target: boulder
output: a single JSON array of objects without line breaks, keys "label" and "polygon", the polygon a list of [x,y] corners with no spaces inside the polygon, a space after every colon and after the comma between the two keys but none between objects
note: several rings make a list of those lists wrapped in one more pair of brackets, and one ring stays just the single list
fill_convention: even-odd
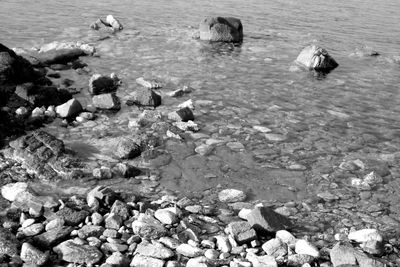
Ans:
[{"label": "boulder", "polygon": [[89,91],[92,95],[96,95],[105,93],[109,93],[114,92],[117,90],[119,83],[119,79],[114,77],[104,76],[100,74],[93,74],[89,81]]},{"label": "boulder", "polygon": [[117,20],[114,16],[110,15],[109,14],[106,18],[106,23],[110,25],[113,29],[117,31],[118,30],[122,30],[123,28],[123,27],[119,20]]},{"label": "boulder", "polygon": [[327,71],[325,72],[335,69],[339,64],[330,56],[326,50],[322,48],[315,45],[311,45],[304,48],[300,53],[296,60],[297,63],[305,67],[310,70],[323,71],[321,72]]},{"label": "boulder", "polygon": [[101,109],[116,110],[120,109],[120,102],[118,98],[115,93],[110,93],[106,94],[101,94],[93,96],[92,100],[94,108],[95,107]]},{"label": "boulder", "polygon": [[63,104],[56,107],[56,112],[59,116],[63,118],[72,117],[79,114],[79,113],[83,111],[83,109],[79,101],[74,98],[72,98],[72,99]]},{"label": "boulder", "polygon": [[135,91],[132,95],[132,99],[128,100],[128,105],[130,105],[130,103],[140,106],[149,106],[156,107],[160,105],[161,105],[161,95],[155,92],[151,89],[145,88],[139,88],[135,90]]},{"label": "boulder", "polygon": [[239,19],[230,17],[210,17],[205,19],[201,22],[199,27],[200,35],[201,40],[213,41],[228,42],[233,42],[235,43],[242,42],[243,38],[243,27],[241,22]]}]

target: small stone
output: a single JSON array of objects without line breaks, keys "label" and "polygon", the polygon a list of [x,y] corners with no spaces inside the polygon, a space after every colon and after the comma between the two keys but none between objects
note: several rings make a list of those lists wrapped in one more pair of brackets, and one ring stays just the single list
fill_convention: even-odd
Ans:
[{"label": "small stone", "polygon": [[64,226],[65,222],[62,218],[56,218],[50,221],[46,224],[45,229],[46,231],[50,231],[51,229],[62,228],[60,227]]},{"label": "small stone", "polygon": [[56,215],[60,218],[61,218],[65,221],[65,225],[72,226],[76,226],[83,222],[84,222],[85,218],[89,215],[89,212],[84,210],[77,211],[67,207],[65,207],[56,212]]},{"label": "small stone", "polygon": [[154,241],[153,243],[150,243],[146,241],[142,241],[137,247],[134,253],[138,253],[144,256],[147,256],[160,259],[166,259],[170,258],[174,256],[174,252],[170,249],[163,246],[162,243]]},{"label": "small stone", "polygon": [[349,233],[348,238],[350,240],[360,243],[361,248],[365,251],[372,254],[381,254],[383,251],[383,238],[381,234],[375,229],[363,229]]},{"label": "small stone", "polygon": [[285,230],[280,230],[276,232],[276,238],[280,239],[281,240],[289,246],[289,247],[294,249],[296,242],[296,238],[289,232]]},{"label": "small stone", "polygon": [[116,152],[115,152],[118,157],[122,159],[131,159],[136,157],[140,155],[141,153],[140,145],[138,144],[134,141],[128,138],[122,138],[118,143],[117,145]]},{"label": "small stone", "polygon": [[220,235],[219,236],[215,236],[216,240],[216,245],[218,249],[219,250],[224,253],[228,253],[231,252],[232,248],[232,246],[228,238],[228,237]]},{"label": "small stone", "polygon": [[92,173],[93,177],[94,177],[98,179],[111,179],[112,177],[112,173],[111,169],[107,167],[101,166],[101,168],[95,168]]},{"label": "small stone", "polygon": [[149,106],[156,107],[161,105],[161,96],[157,93],[150,89],[146,88],[137,88],[133,94],[132,93],[132,98],[130,101],[134,104],[135,104],[139,106]]},{"label": "small stone", "polygon": [[120,109],[120,102],[118,98],[115,93],[109,93],[107,94],[101,94],[93,96],[92,99],[93,106],[99,109],[116,110]]},{"label": "small stone", "polygon": [[331,263],[332,261],[334,267],[343,266],[347,266],[345,265],[352,266],[357,266],[357,260],[354,254],[354,249],[350,244],[338,242],[330,251],[330,255]]},{"label": "small stone", "polygon": [[107,15],[106,19],[106,23],[110,25],[111,25],[111,27],[116,31],[120,30],[119,31],[123,29],[123,27],[119,20],[117,20],[114,16],[110,15]]},{"label": "small stone", "polygon": [[253,130],[254,129],[263,133],[268,133],[272,131],[272,130],[266,127],[258,125],[254,125],[256,126],[253,126]]},{"label": "small stone", "polygon": [[262,249],[266,252],[266,254],[275,257],[273,258],[283,257],[287,255],[288,251],[288,247],[281,239],[277,238],[269,240],[262,245]]},{"label": "small stone", "polygon": [[204,252],[204,256],[211,260],[215,260],[219,258],[220,253],[217,250],[213,249],[208,249]]},{"label": "small stone", "polygon": [[127,266],[129,265],[129,261],[127,257],[126,257],[120,252],[114,252],[113,254],[106,259],[106,263],[111,265],[114,266]]},{"label": "small stone", "polygon": [[218,197],[221,202],[238,202],[243,201],[245,200],[247,196],[246,195],[243,191],[235,189],[224,189],[226,190],[222,190],[218,195]]},{"label": "small stone", "polygon": [[83,109],[79,101],[73,98],[72,99],[65,103],[56,107],[56,113],[62,118],[72,117],[79,114]]},{"label": "small stone", "polygon": [[12,183],[5,185],[1,188],[1,193],[4,198],[12,202],[15,201],[16,198],[18,194],[27,190],[28,188],[28,184],[23,182],[19,182],[15,183]]},{"label": "small stone", "polygon": [[167,231],[163,224],[152,216],[141,213],[137,219],[132,224],[132,228],[134,233],[142,237],[151,238],[156,239],[166,235]]},{"label": "small stone", "polygon": [[298,254],[304,254],[312,256],[315,258],[321,257],[320,256],[320,254],[317,248],[312,244],[305,240],[300,239],[299,241],[298,239],[295,245],[295,252]]},{"label": "small stone", "polygon": [[177,223],[179,218],[178,217],[176,214],[168,210],[162,209],[160,209],[155,212],[154,217],[160,221],[161,223],[170,225],[171,224]]},{"label": "small stone", "polygon": [[41,223],[36,223],[22,229],[22,233],[26,236],[28,237],[37,235],[44,231],[45,226]]},{"label": "small stone", "polygon": [[0,255],[7,255],[11,257],[17,255],[19,250],[20,244],[16,237],[9,231],[1,227],[0,228]]},{"label": "small stone", "polygon": [[209,259],[204,256],[199,256],[201,257],[197,257],[190,259],[189,260],[186,265],[186,267],[213,267],[214,265]]},{"label": "small stone", "polygon": [[176,248],[176,252],[183,255],[187,257],[193,258],[195,257],[202,256],[204,252],[203,251],[202,249],[195,247],[192,246],[188,244],[181,244]]},{"label": "small stone", "polygon": [[246,221],[235,221],[237,222],[233,222],[229,223],[226,229],[227,233],[228,233],[233,236],[235,240],[238,244],[239,245],[245,244],[257,239],[257,236],[255,230],[251,228],[251,225]]},{"label": "small stone", "polygon": [[87,239],[87,238],[92,236],[97,237],[97,238],[101,236],[104,231],[104,227],[96,225],[85,225],[80,229],[78,231],[78,236],[83,239]]},{"label": "small stone", "polygon": [[247,260],[251,262],[254,267],[278,267],[278,265],[274,257],[268,255],[262,256],[257,256],[256,254],[252,253],[247,253],[246,258]]},{"label": "small stone", "polygon": [[44,264],[48,261],[49,257],[49,254],[41,251],[32,245],[28,243],[24,243],[22,244],[21,253],[21,259],[27,264],[37,265],[40,266]]},{"label": "small stone", "polygon": [[281,134],[270,133],[266,133],[264,137],[270,141],[279,142],[286,140],[288,138],[285,135]]},{"label": "small stone", "polygon": [[117,90],[118,84],[113,78],[99,74],[95,74],[90,78],[89,85],[89,91],[92,95],[96,95],[113,92]]},{"label": "small stone", "polygon": [[190,108],[186,107],[173,112],[172,112],[168,114],[168,119],[179,122],[181,121],[185,122],[192,121],[194,120],[194,116],[192,111]]},{"label": "small stone", "polygon": [[34,118],[35,117],[39,117],[44,116],[44,110],[42,108],[36,107],[32,112],[31,116]]},{"label": "small stone", "polygon": [[326,50],[315,45],[311,45],[306,47],[300,52],[300,53],[296,60],[296,62],[311,70],[313,69],[317,71],[329,71],[335,69],[338,65],[338,63],[330,56]]},{"label": "small stone", "polygon": [[195,108],[192,100],[190,99],[178,105],[178,108],[188,108],[192,110],[196,109]]},{"label": "small stone", "polygon": [[50,247],[56,245],[70,235],[73,229],[72,227],[63,227],[59,228],[55,228],[36,236],[33,239],[37,245],[38,244],[41,247]]},{"label": "small stone", "polygon": [[24,107],[20,107],[15,111],[16,115],[23,116],[25,116],[28,112],[28,110]]},{"label": "small stone", "polygon": [[316,260],[311,255],[303,254],[295,254],[293,255],[289,255],[288,257],[287,266],[290,267],[300,267],[307,263],[311,264]]},{"label": "small stone", "polygon": [[72,239],[64,242],[53,248],[54,252],[56,252],[62,260],[69,262],[81,264],[85,264],[89,265],[98,263],[104,255],[96,248],[88,245],[80,245],[73,242]]},{"label": "small stone", "polygon": [[130,264],[130,266],[135,267],[163,267],[165,262],[164,260],[158,259],[152,257],[140,255],[141,254],[136,254],[132,260]]},{"label": "small stone", "polygon": [[277,213],[270,208],[266,207],[257,207],[248,214],[246,218],[252,227],[258,232],[262,233],[275,232],[279,230],[284,230],[291,227],[293,225],[288,218]]},{"label": "small stone", "polygon": [[120,216],[116,214],[112,213],[110,213],[105,220],[105,227],[109,229],[112,229],[119,230],[123,223],[123,218]]}]

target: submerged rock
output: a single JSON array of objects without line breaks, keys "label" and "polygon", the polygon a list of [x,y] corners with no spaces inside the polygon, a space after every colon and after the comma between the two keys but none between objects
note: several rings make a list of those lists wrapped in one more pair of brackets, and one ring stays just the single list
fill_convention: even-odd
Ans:
[{"label": "submerged rock", "polygon": [[300,53],[296,60],[296,62],[302,65],[310,70],[323,71],[329,71],[335,69],[339,64],[330,56],[326,50],[315,45],[311,45],[304,48]]},{"label": "submerged rock", "polygon": [[160,105],[161,105],[161,95],[160,95],[152,90],[147,88],[139,88],[135,90],[136,91],[132,94],[132,98],[131,98],[127,104],[129,105],[129,102],[131,102],[136,105],[141,106],[149,106],[156,107]]},{"label": "submerged rock", "polygon": [[242,42],[243,38],[243,27],[241,22],[239,19],[230,17],[210,17],[205,19],[201,22],[199,27],[200,35],[201,40],[213,41],[228,42]]},{"label": "submerged rock", "polygon": [[116,76],[114,77],[104,76],[100,74],[95,74],[93,75],[92,75],[89,81],[89,92],[93,95],[115,92],[117,89],[119,84],[119,80]]},{"label": "submerged rock", "polygon": [[116,110],[120,109],[120,102],[118,98],[115,93],[110,93],[106,94],[101,94],[93,96],[92,100],[93,102],[93,106],[100,109]]}]

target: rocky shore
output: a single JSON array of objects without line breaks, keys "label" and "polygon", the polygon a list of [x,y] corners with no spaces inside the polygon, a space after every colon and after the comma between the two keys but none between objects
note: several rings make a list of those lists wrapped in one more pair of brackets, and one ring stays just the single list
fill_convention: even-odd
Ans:
[{"label": "rocky shore", "polygon": [[[370,204],[371,189],[377,190],[373,197],[379,200],[384,197],[383,184],[391,174],[387,165],[369,164],[358,159],[349,159],[341,163],[332,176],[349,178],[354,191],[336,190],[338,185],[332,182],[328,189],[307,200],[271,203],[250,199],[245,192],[231,188],[213,187],[203,192],[186,192],[170,192],[159,188],[161,176],[159,172],[146,166],[161,166],[172,159],[160,155],[160,149],[169,140],[175,140],[172,145],[193,138],[201,138],[201,126],[196,121],[196,104],[207,104],[189,99],[176,106],[165,106],[165,100],[189,96],[195,89],[185,85],[167,92],[163,91],[163,82],[142,77],[136,78],[137,87],[127,96],[119,97],[117,93],[123,82],[115,73],[106,74],[94,73],[81,57],[97,55],[94,45],[81,42],[53,42],[33,51],[14,51],[0,44],[0,137],[2,149],[0,153],[1,204],[0,223],[0,266],[165,266],[228,266],[232,267],[317,266],[400,266],[399,222],[394,216],[397,212],[395,203]],[[111,140],[113,162],[100,161],[101,167],[79,157],[59,139],[40,128],[48,123],[73,131],[74,127],[82,125],[89,129],[97,126],[103,115],[117,112],[123,107],[133,107],[137,116],[128,120],[129,135]],[[110,186],[97,186],[90,188],[83,194],[75,193],[59,196],[37,192],[31,183],[39,180],[46,183],[84,179],[105,182],[116,177],[131,186],[124,191],[116,191]],[[197,38],[203,41],[239,43],[243,41],[243,26],[237,18],[208,18],[201,22]],[[296,59],[295,67],[327,74],[339,66],[324,48],[313,45],[305,48]],[[207,156],[218,144],[223,143],[234,152],[245,148],[239,141],[226,142],[210,137],[204,142],[192,148],[199,156]],[[103,26],[113,34],[123,29],[122,24],[111,15],[104,22],[101,18],[90,26],[94,30],[101,30]],[[254,131],[263,133],[268,141],[279,142],[286,140],[287,136],[272,132],[266,127],[254,126]],[[79,88],[74,80],[65,77],[72,73],[86,81],[85,89]],[[289,170],[303,171],[308,168],[298,162],[288,165]],[[385,187],[396,187],[397,183],[392,182]],[[82,103],[82,97],[91,104]],[[397,154],[388,155],[397,160]]]}]

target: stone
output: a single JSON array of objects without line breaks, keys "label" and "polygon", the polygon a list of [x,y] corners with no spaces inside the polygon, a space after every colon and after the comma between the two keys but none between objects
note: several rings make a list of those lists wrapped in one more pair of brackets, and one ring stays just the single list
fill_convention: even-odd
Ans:
[{"label": "stone", "polygon": [[[287,265],[289,267],[301,267],[305,265],[303,264],[310,264],[310,265],[316,260],[311,255],[303,254],[293,254],[295,255],[290,255],[288,256]],[[343,265],[342,267],[344,267]]]},{"label": "stone", "polygon": [[92,98],[92,100],[93,106],[99,109],[116,110],[120,109],[120,102],[118,98],[115,93],[110,93],[106,94],[102,94],[94,95]]},{"label": "stone", "polygon": [[150,243],[146,241],[142,241],[137,247],[134,253],[138,253],[144,256],[147,256],[160,259],[166,259],[170,258],[174,256],[174,252],[170,249],[163,246],[161,242],[156,242]]},{"label": "stone", "polygon": [[292,224],[288,218],[275,212],[271,208],[267,207],[257,207],[251,211],[247,216],[247,220],[254,229],[258,232],[262,233],[275,232],[279,230],[284,230],[292,227]]},{"label": "stone", "polygon": [[217,235],[219,236],[215,236],[216,241],[216,245],[218,249],[219,250],[223,253],[227,253],[231,252],[232,248],[232,246],[228,237],[227,236]]},{"label": "stone", "polygon": [[195,110],[195,107],[192,100],[190,99],[186,101],[185,101],[178,105],[178,108],[187,108],[185,107],[192,109],[190,110]]},{"label": "stone", "polygon": [[99,238],[105,230],[104,227],[96,225],[84,225],[83,227],[78,230],[78,234],[79,238],[86,239],[89,237],[95,237]]},{"label": "stone", "polygon": [[238,43],[243,41],[243,27],[241,22],[239,19],[230,17],[208,17],[201,22],[199,27],[200,35],[201,40]]},{"label": "stone", "polygon": [[151,89],[158,89],[162,87],[162,86],[159,82],[155,81],[146,80],[142,77],[140,77],[136,79],[136,82],[140,85],[146,88]]},{"label": "stone", "polygon": [[40,234],[44,229],[45,228],[43,224],[41,223],[36,223],[22,229],[22,233],[27,237],[34,236]]},{"label": "stone", "polygon": [[132,222],[132,226],[133,232],[141,237],[143,237],[157,239],[167,234],[167,230],[160,221],[159,221],[152,216],[141,213],[140,213],[137,219],[138,220],[136,220]]},{"label": "stone", "polygon": [[83,109],[79,101],[73,98],[72,99],[63,104],[56,107],[56,111],[57,115],[63,118],[66,118],[75,116],[79,114]]},{"label": "stone", "polygon": [[140,155],[141,154],[141,150],[140,145],[135,142],[134,140],[127,138],[122,138],[118,143],[117,145],[115,155],[122,159],[131,159],[136,157]]},{"label": "stone", "polygon": [[57,244],[64,240],[69,236],[73,229],[72,227],[62,227],[60,228],[56,228],[52,229],[34,237],[33,239],[35,243],[42,247],[48,248]]},{"label": "stone", "polygon": [[156,122],[161,120],[162,117],[160,112],[156,110],[144,110],[138,117],[137,122],[138,126],[140,126],[142,127]]},{"label": "stone", "polygon": [[134,104],[140,106],[147,106],[156,107],[161,105],[161,95],[160,95],[151,89],[145,88],[137,88],[133,94],[132,93],[132,98],[129,100]]},{"label": "stone", "polygon": [[103,166],[99,167],[101,168],[95,168],[92,173],[93,177],[97,178],[98,179],[111,179],[113,175],[111,169],[107,167]]},{"label": "stone", "polygon": [[11,202],[15,201],[16,198],[18,194],[27,190],[28,188],[28,184],[23,182],[19,182],[15,183],[12,183],[5,185],[1,188],[1,195],[6,199]]},{"label": "stone", "polygon": [[130,266],[135,267],[163,267],[165,262],[164,260],[158,259],[152,257],[140,255],[141,254],[136,254],[132,260],[130,264]]},{"label": "stone", "polygon": [[41,251],[29,243],[23,243],[22,246],[20,255],[22,260],[27,264],[30,264],[40,266],[45,264],[49,259],[49,254]]},{"label": "stone", "polygon": [[310,70],[323,71],[329,71],[335,69],[339,64],[330,56],[326,50],[315,45],[311,45],[304,48],[300,53],[296,60],[296,62]]},{"label": "stone", "polygon": [[235,221],[237,222],[233,222],[229,223],[226,229],[229,234],[233,236],[238,245],[240,245],[251,242],[252,241],[257,239],[257,235],[254,229],[252,229],[250,224],[246,221]]},{"label": "stone", "polygon": [[199,256],[201,257],[197,257],[190,259],[189,260],[186,264],[186,267],[211,267],[215,266],[209,259],[204,256]]},{"label": "stone", "polygon": [[321,257],[319,251],[314,245],[309,242],[305,240],[300,239],[299,241],[298,239],[295,245],[295,252],[298,254],[304,254],[309,255],[315,258]]},{"label": "stone", "polygon": [[183,255],[184,256],[192,258],[196,257],[201,256],[204,254],[203,250],[197,247],[194,247],[188,244],[181,244],[176,248],[176,252]]},{"label": "stone", "polygon": [[194,120],[194,116],[192,111],[190,108],[186,107],[184,108],[182,108],[176,111],[174,111],[168,114],[168,119],[179,122],[181,121],[185,122],[192,121]]},{"label": "stone", "polygon": [[106,19],[106,23],[108,23],[115,31],[119,31],[123,29],[123,27],[121,23],[113,16],[111,15],[107,15]]},{"label": "stone", "polygon": [[243,191],[235,189],[226,189],[219,192],[218,197],[221,202],[229,202],[227,203],[236,202],[240,202],[245,200],[247,196],[246,195]]},{"label": "stone", "polygon": [[[20,247],[20,243],[17,239],[12,233],[0,226],[0,256],[7,255],[11,257],[18,255],[19,247]],[[1,49],[1,44],[0,47]]]},{"label": "stone", "polygon": [[82,221],[83,223],[85,219],[89,214],[89,212],[84,210],[79,210],[81,211],[70,209],[72,208],[65,207],[56,212],[56,216],[63,219],[65,223],[65,225],[70,226],[76,226],[80,224]]},{"label": "stone", "polygon": [[213,249],[208,249],[204,252],[204,256],[209,259],[211,260],[215,260],[219,258],[220,253],[217,250]]},{"label": "stone", "polygon": [[358,243],[361,243],[360,246],[363,250],[371,254],[381,254],[383,251],[383,238],[381,234],[375,229],[363,229],[349,233],[348,238],[350,240],[354,241]]},{"label": "stone", "polygon": [[123,220],[119,215],[112,213],[111,213],[106,217],[105,222],[105,227],[109,229],[112,229],[119,230],[120,228],[123,224]]},{"label": "stone", "polygon": [[251,253],[247,253],[246,258],[247,260],[251,262],[253,267],[278,267],[278,265],[274,257],[268,255],[262,256],[258,256],[253,253],[249,252]]},{"label": "stone", "polygon": [[110,210],[110,214],[115,214],[119,216],[124,220],[127,220],[130,216],[130,208],[126,203],[119,200],[116,200],[113,204]]},{"label": "stone", "polygon": [[177,239],[170,237],[161,237],[159,240],[159,242],[163,244],[167,247],[171,249],[176,249],[181,243]]},{"label": "stone", "polygon": [[98,263],[104,255],[96,248],[88,245],[80,245],[75,243],[71,240],[69,240],[64,242],[53,248],[54,252],[56,252],[62,260],[73,263],[84,264],[90,265]]},{"label": "stone", "polygon": [[94,95],[105,94],[111,93],[116,91],[118,87],[118,82],[117,80],[107,76],[104,76],[100,74],[95,74],[93,75],[92,75],[89,81],[89,90],[90,94]]},{"label": "stone", "polygon": [[120,252],[114,252],[113,254],[106,259],[106,263],[111,265],[114,266],[129,266],[129,261],[127,257],[125,256]]},{"label": "stone", "polygon": [[330,258],[332,263],[334,267],[349,265],[357,265],[357,260],[354,254],[354,249],[350,244],[346,243],[339,242],[331,249],[330,254]]},{"label": "stone", "polygon": [[262,245],[262,249],[266,252],[266,254],[274,257],[275,258],[282,257],[286,256],[288,252],[288,245],[281,240],[282,239],[276,238],[274,239],[269,240]]},{"label": "stone", "polygon": [[115,200],[117,196],[115,192],[111,189],[109,187],[101,186],[97,186],[88,193],[86,199],[89,206],[90,207],[94,207],[89,203],[100,202],[99,204],[101,204],[105,206],[107,205],[111,205]]},{"label": "stone", "polygon": [[170,225],[178,222],[179,219],[177,215],[171,211],[163,209],[159,209],[155,212],[154,217],[157,219],[162,223],[165,224]]},{"label": "stone", "polygon": [[296,238],[289,232],[285,230],[279,230],[278,232],[277,230],[275,237],[281,240],[289,246],[289,247],[294,249],[296,241]]}]

